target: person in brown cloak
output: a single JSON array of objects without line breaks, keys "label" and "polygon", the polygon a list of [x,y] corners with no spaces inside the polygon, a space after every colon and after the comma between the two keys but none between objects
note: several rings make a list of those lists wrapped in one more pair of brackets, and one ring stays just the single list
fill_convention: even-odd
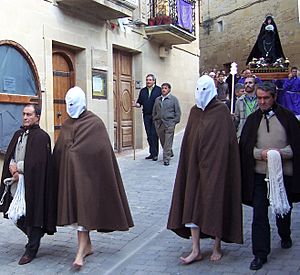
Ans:
[{"label": "person in brown cloak", "polygon": [[211,260],[216,261],[222,257],[221,246],[221,241],[241,244],[243,242],[242,225],[241,188],[239,150],[234,126],[228,108],[216,98],[217,94],[213,80],[208,76],[204,75],[198,79],[195,95],[196,105],[191,109],[182,143],[180,156],[167,227],[181,237],[186,238],[192,237],[192,252],[186,257],[180,257],[183,264],[188,264],[202,259],[200,247],[200,238],[211,237],[215,239]]},{"label": "person in brown cloak", "polygon": [[67,112],[70,117],[64,122],[53,152],[55,167],[55,173],[58,183],[58,213],[57,226],[74,225],[77,227],[78,235],[78,251],[73,266],[76,269],[80,269],[83,265],[85,257],[93,253],[92,248],[89,231],[94,230],[101,232],[109,232],[117,230],[122,231],[128,230],[133,224],[131,215],[121,177],[117,161],[112,148],[107,131],[104,124],[101,119],[90,111],[86,110],[86,101],[85,94],[80,87],[73,87],[66,94],[66,100]]},{"label": "person in brown cloak", "polygon": [[[29,263],[35,258],[39,248],[41,239],[45,233],[52,235],[56,232],[56,205],[57,189],[55,184],[51,179],[52,170],[51,159],[51,143],[49,135],[39,127],[39,122],[41,113],[41,109],[36,105],[25,105],[23,112],[23,126],[14,135],[10,142],[5,156],[0,189],[0,211],[4,213],[4,217],[12,219],[16,224],[18,228],[24,232],[28,237],[28,241],[24,255],[20,258],[19,263],[21,265]],[[18,203],[16,208],[12,206],[18,201],[24,201],[25,198],[25,205]],[[15,210],[23,208],[21,213]]]}]

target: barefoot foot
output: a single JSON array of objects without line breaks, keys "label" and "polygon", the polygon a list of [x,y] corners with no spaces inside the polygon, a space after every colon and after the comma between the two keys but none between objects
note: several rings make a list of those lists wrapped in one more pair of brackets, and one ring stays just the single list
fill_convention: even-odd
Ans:
[{"label": "barefoot foot", "polygon": [[211,261],[219,261],[222,257],[222,251],[219,249],[214,249],[212,254],[210,258]]},{"label": "barefoot foot", "polygon": [[79,270],[81,270],[79,269],[83,266],[84,262],[84,258],[86,257],[86,254],[82,252],[77,252],[76,258],[75,259],[72,265],[74,269]]},{"label": "barefoot foot", "polygon": [[186,264],[190,264],[194,262],[202,260],[202,256],[200,252],[198,253],[190,252],[192,253],[188,256],[184,258],[185,257],[180,257],[180,259],[182,263],[183,264],[188,265]]},{"label": "barefoot foot", "polygon": [[89,256],[93,254],[93,251],[91,250],[87,251],[86,251],[83,257],[84,257],[84,258]]},{"label": "barefoot foot", "polygon": [[78,264],[74,262],[73,261],[72,267],[74,271],[80,271],[80,270],[82,267],[82,265]]}]

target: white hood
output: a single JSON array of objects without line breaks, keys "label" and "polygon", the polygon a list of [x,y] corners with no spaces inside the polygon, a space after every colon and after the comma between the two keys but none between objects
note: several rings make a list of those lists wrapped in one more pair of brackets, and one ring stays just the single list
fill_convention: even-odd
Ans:
[{"label": "white hood", "polygon": [[214,81],[212,78],[206,75],[202,75],[198,80],[196,85],[195,98],[197,107],[202,109],[204,111],[206,107],[215,96],[217,96],[217,92]]},{"label": "white hood", "polygon": [[68,114],[71,118],[77,119],[86,109],[86,99],[85,94],[81,88],[76,86],[68,90],[65,97],[66,105],[66,110]]}]

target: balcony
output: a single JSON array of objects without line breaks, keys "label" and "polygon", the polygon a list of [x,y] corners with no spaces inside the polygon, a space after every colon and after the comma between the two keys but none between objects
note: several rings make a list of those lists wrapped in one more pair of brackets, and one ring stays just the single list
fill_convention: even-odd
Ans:
[{"label": "balcony", "polygon": [[152,39],[161,45],[166,46],[181,44],[188,44],[195,40],[196,40],[195,33],[195,2],[192,0],[151,0],[150,5],[150,11],[148,23],[148,26],[145,27],[145,31],[148,37]]},{"label": "balcony", "polygon": [[59,6],[78,10],[86,14],[93,15],[99,19],[108,20],[126,17],[131,17],[133,11],[138,5],[138,0],[56,0]]}]

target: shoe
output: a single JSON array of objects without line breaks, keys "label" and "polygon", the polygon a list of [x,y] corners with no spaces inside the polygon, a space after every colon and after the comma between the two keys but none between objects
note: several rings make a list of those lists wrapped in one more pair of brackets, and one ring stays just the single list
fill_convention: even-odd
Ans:
[{"label": "shoe", "polygon": [[167,161],[165,161],[164,164],[165,166],[169,166],[169,162]]},{"label": "shoe", "polygon": [[152,159],[153,158],[152,155],[148,155],[150,156],[145,157],[145,159]]},{"label": "shoe", "polygon": [[174,157],[174,156],[173,152],[170,157]]},{"label": "shoe", "polygon": [[263,266],[267,261],[267,260],[268,259],[264,258],[255,257],[253,261],[251,262],[250,266],[250,270],[258,270],[262,268]]},{"label": "shoe", "polygon": [[24,254],[20,259],[18,263],[20,265],[24,265],[29,263],[35,258],[28,255]]},{"label": "shoe", "polygon": [[284,249],[288,249],[292,247],[292,241],[290,237],[289,239],[285,240],[281,240],[281,247]]},{"label": "shoe", "polygon": [[157,155],[156,157],[154,157],[153,156],[152,161],[157,161],[158,159]]}]

